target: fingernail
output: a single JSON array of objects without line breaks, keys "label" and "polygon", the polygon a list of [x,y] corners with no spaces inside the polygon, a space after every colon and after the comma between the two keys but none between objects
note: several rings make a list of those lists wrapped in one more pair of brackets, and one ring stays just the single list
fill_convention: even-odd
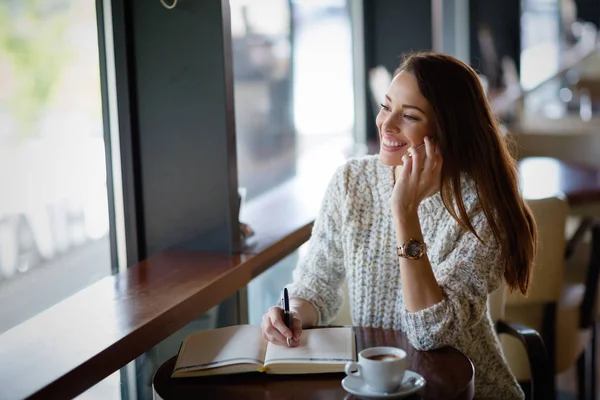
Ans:
[{"label": "fingernail", "polygon": [[288,337],[286,341],[287,341],[287,346],[290,347],[291,345],[291,341],[289,337]]}]

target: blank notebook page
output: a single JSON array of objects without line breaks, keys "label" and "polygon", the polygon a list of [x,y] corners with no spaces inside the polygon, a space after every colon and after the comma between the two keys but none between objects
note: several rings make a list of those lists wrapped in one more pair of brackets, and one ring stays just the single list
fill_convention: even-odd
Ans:
[{"label": "blank notebook page", "polygon": [[208,331],[202,331],[190,335],[184,345],[186,347],[181,349],[181,356],[175,368],[182,367],[187,367],[204,368],[212,366],[216,364],[223,365],[242,363],[262,363],[265,350],[265,342],[262,336],[260,326],[244,325],[240,326],[234,326]]},{"label": "blank notebook page", "polygon": [[265,356],[265,364],[270,362],[293,363],[339,363],[353,361],[354,353],[354,334],[352,328],[346,327],[334,328],[312,329],[302,331],[300,343],[298,347],[289,348],[285,346],[276,345],[269,343]]}]

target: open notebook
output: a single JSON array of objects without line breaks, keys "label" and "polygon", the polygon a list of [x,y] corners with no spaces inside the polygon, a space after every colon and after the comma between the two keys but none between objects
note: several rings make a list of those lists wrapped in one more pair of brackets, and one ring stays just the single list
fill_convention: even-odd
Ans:
[{"label": "open notebook", "polygon": [[213,330],[196,332],[187,336],[181,346],[172,377],[186,377],[228,374],[257,371],[273,374],[301,374],[343,372],[346,363],[356,359],[355,335],[351,327],[320,328],[303,330],[299,347],[290,348],[270,343],[263,339],[260,326],[248,325],[238,325]]}]

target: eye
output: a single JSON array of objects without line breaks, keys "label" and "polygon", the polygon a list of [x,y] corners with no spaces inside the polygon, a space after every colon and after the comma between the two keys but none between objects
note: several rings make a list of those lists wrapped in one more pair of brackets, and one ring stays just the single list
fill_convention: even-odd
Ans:
[{"label": "eye", "polygon": [[409,114],[404,114],[404,118],[411,121],[416,121],[420,120],[418,118],[413,116]]},{"label": "eye", "polygon": [[384,110],[389,112],[390,111],[391,111],[390,107],[389,107],[382,103],[381,105],[380,103],[380,105]]}]

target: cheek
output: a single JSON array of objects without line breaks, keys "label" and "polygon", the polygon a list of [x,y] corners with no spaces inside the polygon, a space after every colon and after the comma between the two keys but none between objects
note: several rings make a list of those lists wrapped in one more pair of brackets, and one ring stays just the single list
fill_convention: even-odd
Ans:
[{"label": "cheek", "polygon": [[421,126],[410,125],[412,126],[405,126],[403,133],[411,142],[419,144],[423,142],[426,136],[431,136],[432,133],[428,126],[419,125]]},{"label": "cheek", "polygon": [[381,131],[381,128],[383,123],[385,119],[382,115],[381,113],[382,112],[378,113],[375,120],[377,128]]}]

